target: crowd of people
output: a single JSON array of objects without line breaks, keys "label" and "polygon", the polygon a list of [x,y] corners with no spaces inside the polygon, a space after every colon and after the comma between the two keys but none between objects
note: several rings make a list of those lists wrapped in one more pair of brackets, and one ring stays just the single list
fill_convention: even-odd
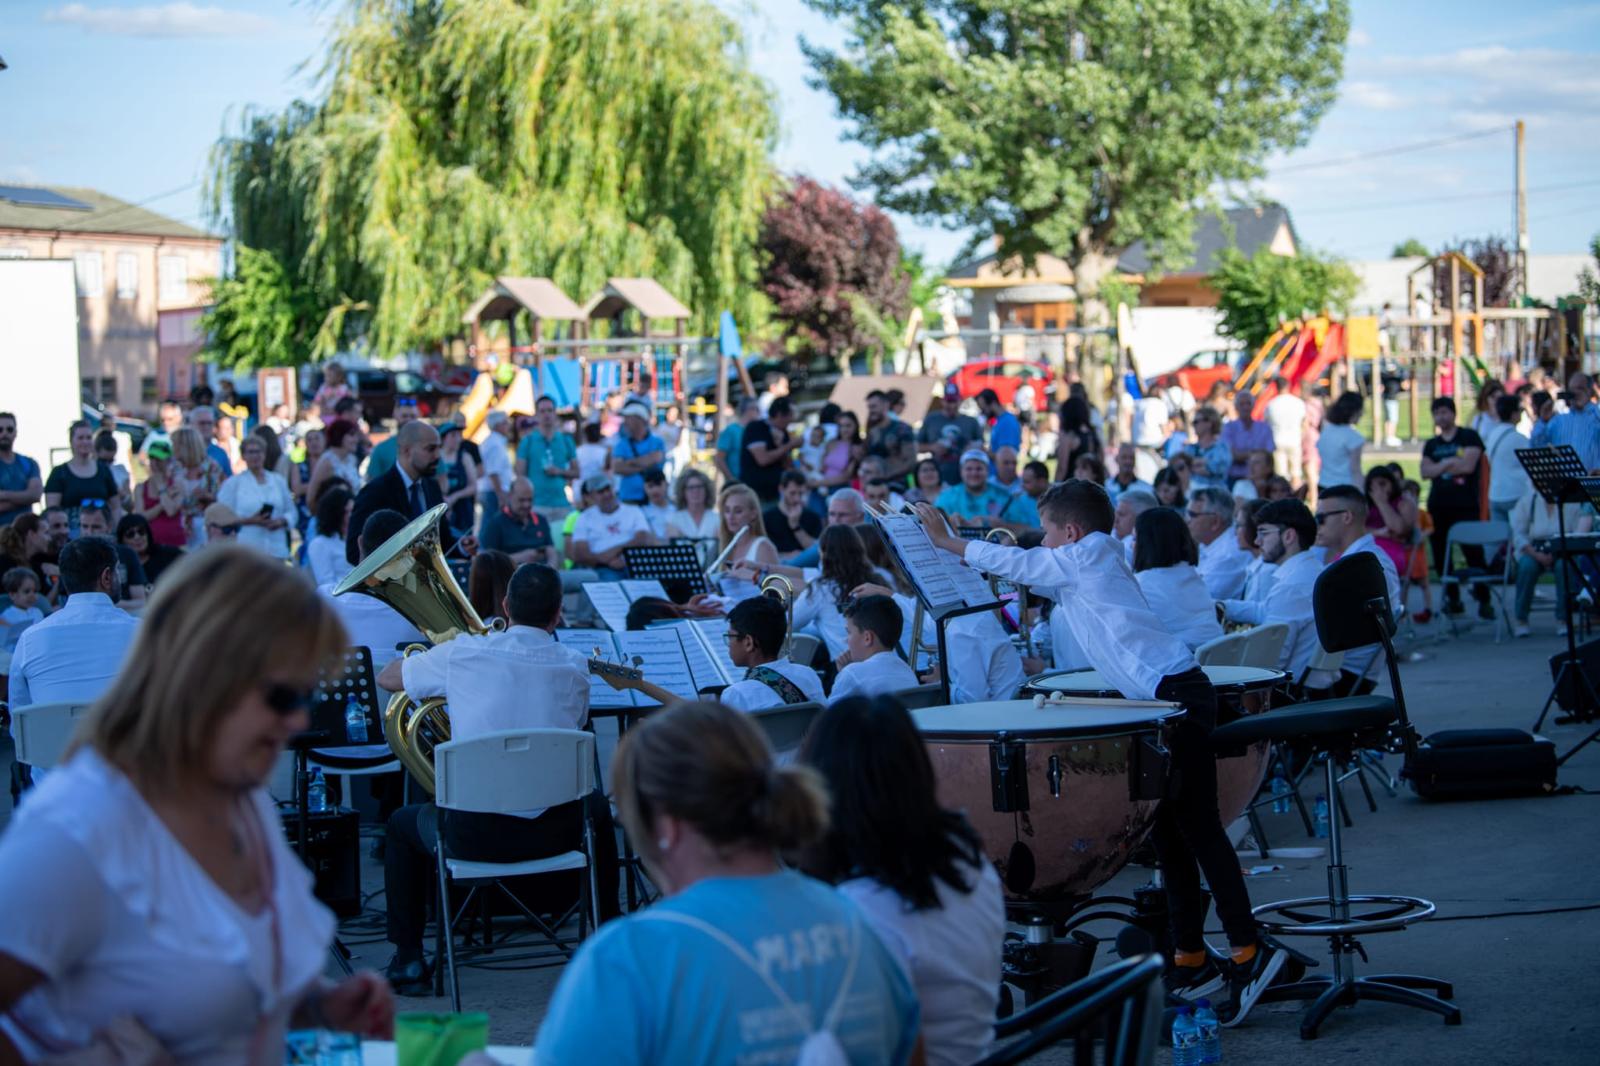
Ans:
[{"label": "crowd of people", "polygon": [[[1152,838],[1162,862],[1174,946],[1167,986],[1186,997],[1221,991],[1223,1024],[1239,1024],[1284,960],[1256,931],[1239,865],[1217,818],[1215,764],[1207,742],[1217,703],[1195,653],[1231,626],[1286,624],[1279,667],[1309,697],[1371,692],[1381,665],[1377,644],[1328,661],[1317,644],[1311,590],[1329,563],[1362,552],[1378,559],[1395,610],[1409,610],[1402,581],[1418,588],[1425,622],[1452,526],[1488,516],[1508,522],[1516,634],[1526,635],[1538,578],[1554,570],[1560,597],[1574,582],[1545,544],[1559,523],[1514,459],[1528,444],[1572,444],[1588,468],[1600,470],[1600,411],[1583,374],[1552,397],[1545,381],[1484,387],[1465,425],[1452,397],[1435,397],[1417,482],[1396,463],[1365,463],[1359,393],[1324,399],[1273,381],[1270,398],[1220,389],[1201,403],[1168,390],[1103,416],[1075,380],[1055,413],[948,386],[918,425],[904,419],[905,396],[875,390],[857,412],[827,403],[805,418],[784,380],[736,406],[704,469],[646,390],[609,397],[595,417],[565,421],[547,396],[526,416],[490,412],[475,444],[462,423],[400,403],[388,435],[372,433],[339,368],[330,366],[303,419],[276,412],[242,435],[211,404],[166,405],[137,455],[108,428],[70,426],[68,459],[48,471],[14,450],[16,418],[0,412],[0,584],[10,704],[94,703],[68,759],[46,776],[15,775],[18,814],[0,843],[0,863],[42,875],[0,880],[0,1034],[27,1059],[121,1040],[150,1041],[181,1058],[255,1058],[293,1023],[383,1035],[392,1028],[393,996],[432,988],[423,932],[438,843],[463,860],[528,860],[591,844],[604,925],[564,973],[537,1042],[549,1060],[693,1062],[834,1048],[849,1062],[972,1062],[991,1044],[1006,923],[999,882],[971,825],[939,804],[929,757],[898,695],[941,681],[959,704],[1012,697],[1038,671],[1096,667],[1128,698],[1172,700],[1188,712],[1172,740],[1178,794],[1160,806]],[[509,728],[586,729],[591,710],[588,655],[559,640],[586,583],[624,579],[628,548],[677,541],[695,546],[713,589],[684,603],[635,601],[628,622],[720,615],[737,680],[708,703],[629,680],[663,707],[628,731],[595,794],[548,809],[476,814],[388,802],[384,853],[389,967],[333,985],[318,976],[334,925],[278,832],[267,784],[288,739],[305,728],[318,663],[351,646],[370,647],[380,689],[447,701],[458,741]],[[350,570],[439,506],[441,547],[470,561],[466,594],[481,618],[503,624],[402,659],[396,649],[424,639],[411,622],[377,599],[332,594]],[[1004,610],[951,619],[944,662],[910,579],[872,518],[888,511],[915,513],[933,543],[1012,589]],[[613,813],[665,900],[620,917]],[[799,750],[775,754],[746,712],[825,703]],[[1226,962],[1206,950],[1202,874],[1229,943]],[[167,989],[200,976],[195,1002],[174,1010]],[[816,657],[800,662],[786,651],[800,633],[817,637]],[[793,593],[785,607],[761,591],[778,574]],[[1558,516],[1572,532],[1592,527],[1585,506]],[[1442,609],[1464,610],[1452,581]]]}]

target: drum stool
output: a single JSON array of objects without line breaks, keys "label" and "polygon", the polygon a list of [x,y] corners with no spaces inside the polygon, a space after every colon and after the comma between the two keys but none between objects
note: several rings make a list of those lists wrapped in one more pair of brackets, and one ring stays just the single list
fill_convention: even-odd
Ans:
[{"label": "drum stool", "polygon": [[[1327,796],[1336,798],[1341,764],[1363,749],[1398,746],[1409,754],[1415,744],[1392,646],[1394,623],[1382,570],[1374,556],[1362,553],[1341,558],[1319,577],[1313,592],[1314,615],[1323,647],[1334,652],[1381,642],[1386,655],[1394,698],[1372,695],[1310,702],[1234,721],[1213,731],[1213,742],[1219,746],[1268,740],[1299,742],[1324,756]],[[1332,973],[1266,989],[1262,1001],[1313,1000],[1301,1017],[1301,1037],[1310,1040],[1335,1007],[1365,1000],[1382,1001],[1434,1011],[1449,1025],[1461,1024],[1461,1010],[1451,1002],[1452,985],[1436,978],[1394,974],[1356,977],[1352,956],[1364,953],[1357,940],[1358,935],[1401,930],[1434,914],[1435,906],[1425,899],[1395,895],[1350,895],[1343,854],[1341,818],[1329,818],[1328,894],[1324,897],[1306,897],[1264,904],[1253,908],[1265,933],[1275,937],[1327,936],[1332,954]]]}]

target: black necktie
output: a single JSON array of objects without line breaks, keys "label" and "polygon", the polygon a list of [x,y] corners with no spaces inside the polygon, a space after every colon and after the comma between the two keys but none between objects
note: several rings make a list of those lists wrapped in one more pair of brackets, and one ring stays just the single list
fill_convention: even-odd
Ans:
[{"label": "black necktie", "polygon": [[410,489],[411,504],[413,517],[420,517],[425,511],[425,506],[421,480],[412,481]]}]

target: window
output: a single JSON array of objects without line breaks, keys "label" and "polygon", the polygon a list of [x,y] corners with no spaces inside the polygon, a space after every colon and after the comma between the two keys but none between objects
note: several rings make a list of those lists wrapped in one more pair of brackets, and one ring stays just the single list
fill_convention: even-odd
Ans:
[{"label": "window", "polygon": [[114,404],[117,400],[117,379],[114,375],[99,378],[99,388],[98,401],[102,404]]},{"label": "window", "polygon": [[101,252],[79,252],[74,255],[75,270],[77,283],[77,293],[79,297],[96,298],[103,296],[104,290],[103,267],[103,258]]},{"label": "window", "polygon": [[27,249],[23,247],[7,246],[9,247],[0,247],[0,260],[15,259],[25,259],[29,258]]},{"label": "window", "polygon": [[189,300],[187,262],[186,257],[173,255],[162,255],[159,261],[159,285],[160,299],[164,302],[182,303]]},{"label": "window", "polygon": [[141,403],[147,405],[156,403],[159,397],[158,390],[158,378],[154,376],[145,376],[140,378]]},{"label": "window", "polygon": [[116,296],[120,299],[135,299],[138,293],[138,256],[131,252],[120,252],[116,258]]}]

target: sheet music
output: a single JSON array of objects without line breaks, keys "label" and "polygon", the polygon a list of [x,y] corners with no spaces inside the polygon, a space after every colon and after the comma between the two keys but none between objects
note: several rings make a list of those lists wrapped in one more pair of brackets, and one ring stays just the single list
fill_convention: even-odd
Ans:
[{"label": "sheet music", "polygon": [[[677,627],[666,628],[613,634],[622,659],[631,664],[635,658],[641,659],[640,667],[648,680],[674,694],[690,699],[696,698],[698,693]],[[641,693],[638,706],[652,706],[655,702]]]},{"label": "sheet music", "polygon": [[953,580],[940,551],[933,544],[917,519],[907,515],[880,515],[877,521],[906,574],[916,588],[924,604],[933,610],[965,602],[961,590]]},{"label": "sheet music", "polygon": [[630,579],[617,582],[630,602],[647,597],[662,599],[670,599],[660,580],[656,579]]},{"label": "sheet music", "polygon": [[727,639],[728,622],[725,617],[694,619],[690,626],[714,663],[720,675],[717,684],[730,685],[744,678],[745,670],[734,663],[729,655]]},{"label": "sheet music", "polygon": [[687,619],[679,619],[652,624],[648,630],[669,629],[678,633],[697,693],[709,687],[726,685],[712,656]]},{"label": "sheet music", "polygon": [[[600,657],[613,661],[617,661],[618,657],[613,634],[604,630],[590,629],[557,629],[554,634],[558,643],[573,646],[587,656],[594,656],[596,647],[600,652]],[[589,677],[590,707],[597,709],[628,708],[638,706],[637,693],[633,690],[615,690],[601,677],[591,673]]]},{"label": "sheet music", "polygon": [[582,585],[584,593],[588,597],[596,612],[609,629],[619,634],[627,629],[626,621],[630,599],[620,582],[593,581]]},{"label": "sheet music", "polygon": [[946,572],[959,592],[963,603],[967,606],[974,607],[995,602],[997,597],[981,574],[952,553],[936,549],[945,566]]}]

